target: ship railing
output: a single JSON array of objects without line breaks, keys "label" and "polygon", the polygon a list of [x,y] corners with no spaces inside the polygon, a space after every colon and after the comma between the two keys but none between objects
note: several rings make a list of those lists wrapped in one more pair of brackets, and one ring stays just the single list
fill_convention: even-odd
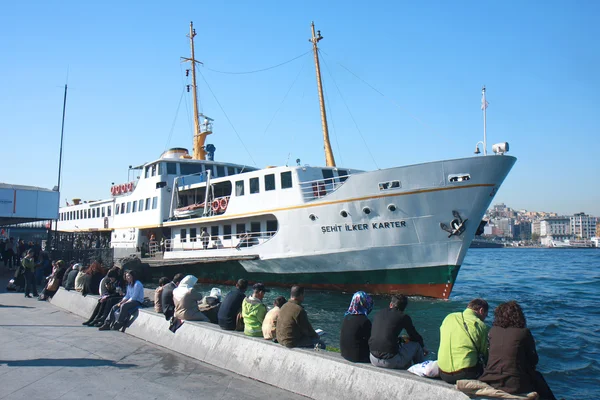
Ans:
[{"label": "ship railing", "polygon": [[344,176],[308,181],[300,183],[301,192],[305,201],[310,201],[324,197],[329,194],[333,192],[343,185],[345,181],[348,177],[348,175],[344,175]]},{"label": "ship railing", "polygon": [[159,251],[160,249],[159,242],[155,241],[151,241],[150,240],[148,249],[150,258],[151,257],[155,257],[155,256]]},{"label": "ship railing", "polygon": [[[260,231],[258,232],[250,232],[228,235],[210,236],[206,242],[206,250],[231,249],[238,249],[257,246],[266,242],[272,238],[278,231]],[[181,239],[166,239],[164,245],[164,251],[168,252],[198,250],[205,250],[204,242],[199,235],[193,238],[187,237],[182,241]]]}]

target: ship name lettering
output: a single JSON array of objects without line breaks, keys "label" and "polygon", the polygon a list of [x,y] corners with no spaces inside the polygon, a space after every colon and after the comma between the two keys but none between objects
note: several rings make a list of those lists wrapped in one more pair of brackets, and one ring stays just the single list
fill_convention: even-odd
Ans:
[{"label": "ship name lettering", "polygon": [[372,223],[372,228],[375,229],[384,229],[397,228],[401,228],[406,227],[406,221],[393,221],[389,222],[386,222]]},{"label": "ship name lettering", "polygon": [[370,225],[365,223],[359,224],[354,224],[334,225],[328,225],[320,227],[323,234],[327,233],[348,231],[347,232],[357,231],[376,230],[384,229],[403,228],[407,226],[405,221],[401,220],[401,221],[374,222],[371,223],[371,227],[368,226]]},{"label": "ship name lettering", "polygon": [[340,225],[333,225],[331,226],[323,226],[321,227],[322,233],[335,232],[339,232],[342,230],[342,226]]}]

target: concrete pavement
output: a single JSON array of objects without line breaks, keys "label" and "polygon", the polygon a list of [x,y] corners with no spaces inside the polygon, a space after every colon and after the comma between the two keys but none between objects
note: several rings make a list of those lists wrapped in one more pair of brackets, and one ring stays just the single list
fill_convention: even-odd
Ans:
[{"label": "concrete pavement", "polygon": [[165,349],[128,335],[112,331],[101,332],[94,328],[82,326],[83,319],[72,314],[62,311],[48,303],[24,298],[23,293],[5,293],[6,279],[0,279],[2,284],[0,298],[0,399],[132,399],[212,399],[305,399],[305,397],[229,372]]}]

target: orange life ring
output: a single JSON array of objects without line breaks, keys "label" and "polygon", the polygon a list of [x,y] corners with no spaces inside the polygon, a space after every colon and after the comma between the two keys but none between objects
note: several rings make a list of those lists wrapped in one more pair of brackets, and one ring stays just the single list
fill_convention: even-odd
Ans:
[{"label": "orange life ring", "polygon": [[322,197],[326,195],[326,191],[325,184],[323,182],[319,182],[318,186],[319,192],[319,197]]},{"label": "orange life ring", "polygon": [[114,196],[115,194],[115,190],[114,186],[111,186],[110,190],[112,195]]},{"label": "orange life ring", "polygon": [[220,208],[223,212],[224,211],[226,210],[228,205],[228,201],[227,197],[222,197],[219,202],[220,204]]},{"label": "orange life ring", "polygon": [[127,191],[127,185],[125,184],[121,184],[120,187],[121,187],[121,191],[122,193],[126,193]]},{"label": "orange life ring", "polygon": [[128,185],[128,191],[130,191],[130,193],[133,189],[133,184],[134,183],[130,182],[126,185]]},{"label": "orange life ring", "polygon": [[115,185],[115,192],[116,194],[120,194],[121,193],[121,189],[120,185]]},{"label": "orange life ring", "polygon": [[313,193],[314,197],[319,197],[319,194],[318,187],[317,183],[313,182],[312,185]]},{"label": "orange life ring", "polygon": [[219,200],[217,200],[215,199],[212,203],[212,208],[213,212],[218,212],[220,207],[220,205]]}]

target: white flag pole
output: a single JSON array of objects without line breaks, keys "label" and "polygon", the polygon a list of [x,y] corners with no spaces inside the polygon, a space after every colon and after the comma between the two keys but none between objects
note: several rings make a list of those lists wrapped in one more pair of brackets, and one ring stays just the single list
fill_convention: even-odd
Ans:
[{"label": "white flag pole", "polygon": [[483,86],[482,91],[482,106],[483,113],[484,131],[483,146],[483,150],[484,156],[487,155],[487,151],[486,132],[486,114],[487,104],[485,94],[486,90],[485,86]]}]

